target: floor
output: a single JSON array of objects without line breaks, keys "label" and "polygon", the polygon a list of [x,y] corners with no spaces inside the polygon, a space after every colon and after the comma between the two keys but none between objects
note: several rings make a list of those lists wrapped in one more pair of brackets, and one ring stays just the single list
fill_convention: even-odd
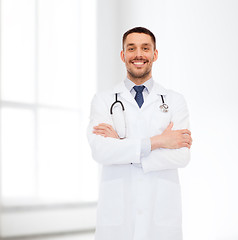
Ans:
[{"label": "floor", "polygon": [[[92,234],[84,234],[76,235],[78,234],[74,234],[72,235],[66,235],[53,237],[41,238],[40,239],[38,238],[37,240],[94,240],[94,235]],[[34,240],[36,239],[26,239],[29,240]]]},{"label": "floor", "polygon": [[2,238],[5,240],[94,240],[94,234],[92,233],[88,233],[78,234],[72,233],[74,234],[63,234],[48,236],[44,236],[30,237],[11,238]]},{"label": "floor", "polygon": [[[94,235],[92,234],[74,234],[70,235],[66,235],[58,236],[51,237],[37,238],[37,239],[38,240],[94,240]],[[36,239],[27,239],[28,240],[36,240]]]}]

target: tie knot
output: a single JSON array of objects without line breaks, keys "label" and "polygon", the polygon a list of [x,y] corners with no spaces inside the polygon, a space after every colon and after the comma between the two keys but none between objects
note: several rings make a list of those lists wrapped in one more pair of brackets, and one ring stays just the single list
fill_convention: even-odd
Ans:
[{"label": "tie knot", "polygon": [[144,85],[139,85],[141,86],[135,86],[133,87],[137,94],[138,93],[142,93],[145,87]]}]

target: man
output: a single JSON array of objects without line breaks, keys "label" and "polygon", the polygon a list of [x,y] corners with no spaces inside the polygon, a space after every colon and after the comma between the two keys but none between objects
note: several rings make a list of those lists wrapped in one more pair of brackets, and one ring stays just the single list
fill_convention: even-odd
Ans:
[{"label": "man", "polygon": [[186,166],[190,159],[189,153],[192,142],[191,133],[188,129],[188,111],[184,98],[178,93],[164,88],[152,79],[152,66],[158,57],[155,35],[147,29],[138,26],[126,32],[123,37],[123,49],[121,53],[121,58],[127,68],[127,78],[110,91],[96,94],[92,102],[90,122],[88,129],[88,137],[94,159],[103,166],[102,171],[97,214],[96,240],[182,240],[181,217],[181,201],[178,168]]}]

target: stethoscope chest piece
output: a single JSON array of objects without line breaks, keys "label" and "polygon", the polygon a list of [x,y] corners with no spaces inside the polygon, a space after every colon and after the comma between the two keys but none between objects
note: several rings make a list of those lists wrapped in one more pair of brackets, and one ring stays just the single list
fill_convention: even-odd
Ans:
[{"label": "stethoscope chest piece", "polygon": [[160,108],[162,112],[168,112],[168,108],[169,108],[167,104],[163,103],[164,104],[160,105]]},{"label": "stethoscope chest piece", "polygon": [[168,113],[169,108],[167,104],[165,104],[163,95],[161,95],[162,105],[160,105],[160,107],[161,111],[166,113],[167,111]]}]

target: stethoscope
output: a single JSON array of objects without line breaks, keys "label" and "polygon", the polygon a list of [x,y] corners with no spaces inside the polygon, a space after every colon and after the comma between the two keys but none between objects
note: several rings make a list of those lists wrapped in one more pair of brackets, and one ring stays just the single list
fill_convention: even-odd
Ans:
[{"label": "stethoscope", "polygon": [[[118,93],[115,93],[115,100],[112,104],[110,110],[110,114],[113,115],[113,108],[115,104],[119,103],[121,105],[122,111],[125,111],[125,108],[122,102],[118,100]],[[159,95],[161,96],[162,104],[159,108],[161,109],[161,111],[166,113],[167,111],[168,113],[169,106],[165,103],[164,98],[164,96],[163,95]]]},{"label": "stethoscope", "polygon": [[[116,104],[119,104],[121,107],[123,114],[125,126],[124,128],[125,132],[121,134],[120,134],[118,130],[116,129],[118,134],[120,138],[120,139],[124,139],[126,136],[126,126],[125,115],[124,111],[125,113],[125,108],[122,102],[118,100],[118,93],[115,93],[115,100],[112,104],[110,108],[110,113],[112,117],[113,120],[113,109]],[[164,96],[163,95],[159,95],[161,96],[162,103],[159,107],[162,112],[167,113],[169,109],[169,106],[165,103],[164,98]],[[116,125],[115,122],[114,124]],[[114,119],[113,121],[115,121]]]}]

